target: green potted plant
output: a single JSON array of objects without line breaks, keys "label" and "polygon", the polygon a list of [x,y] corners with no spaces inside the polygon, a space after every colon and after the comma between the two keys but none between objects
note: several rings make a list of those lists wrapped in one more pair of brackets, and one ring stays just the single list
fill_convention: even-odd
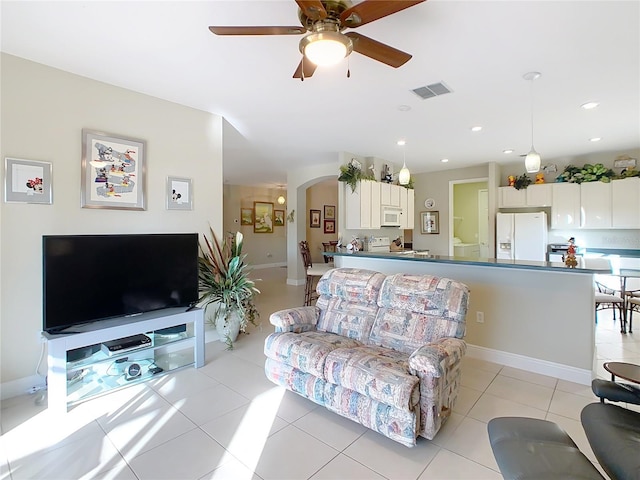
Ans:
[{"label": "green potted plant", "polygon": [[242,255],[243,236],[241,232],[225,237],[221,243],[210,227],[211,240],[203,235],[207,249],[200,248],[201,254],[199,258],[199,283],[200,301],[205,310],[209,307],[213,309],[211,321],[226,344],[228,349],[232,349],[240,331],[245,332],[249,322],[257,326],[257,319],[259,315],[255,305],[255,296],[261,292],[255,287],[255,282],[248,277],[249,266],[243,262],[246,255]]}]

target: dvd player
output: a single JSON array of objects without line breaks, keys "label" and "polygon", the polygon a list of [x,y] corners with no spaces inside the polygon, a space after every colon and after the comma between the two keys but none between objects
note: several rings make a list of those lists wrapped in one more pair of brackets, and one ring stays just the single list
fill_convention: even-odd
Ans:
[{"label": "dvd player", "polygon": [[102,343],[101,348],[102,352],[110,356],[139,348],[151,346],[152,342],[151,338],[143,333]]}]

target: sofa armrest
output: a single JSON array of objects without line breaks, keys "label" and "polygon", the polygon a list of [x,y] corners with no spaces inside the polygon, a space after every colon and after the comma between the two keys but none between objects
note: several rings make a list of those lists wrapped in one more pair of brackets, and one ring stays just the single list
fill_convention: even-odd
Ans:
[{"label": "sofa armrest", "polygon": [[319,315],[320,310],[315,306],[303,306],[282,310],[275,312],[270,315],[270,323],[276,327],[275,332],[290,332],[299,333],[307,331],[315,330]]},{"label": "sofa armrest", "polygon": [[412,374],[421,376],[426,375],[434,377],[439,377],[443,376],[447,366],[459,362],[466,351],[466,344],[462,339],[446,337],[448,338],[442,338],[428,345],[424,345],[412,353],[409,359],[409,366]]}]

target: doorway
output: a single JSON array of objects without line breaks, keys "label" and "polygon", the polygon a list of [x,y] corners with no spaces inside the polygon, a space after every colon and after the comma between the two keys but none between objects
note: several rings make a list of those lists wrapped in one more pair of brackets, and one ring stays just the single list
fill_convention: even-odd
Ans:
[{"label": "doorway", "polygon": [[450,181],[449,190],[449,255],[472,258],[489,258],[489,215],[488,182],[487,178],[470,179]]}]

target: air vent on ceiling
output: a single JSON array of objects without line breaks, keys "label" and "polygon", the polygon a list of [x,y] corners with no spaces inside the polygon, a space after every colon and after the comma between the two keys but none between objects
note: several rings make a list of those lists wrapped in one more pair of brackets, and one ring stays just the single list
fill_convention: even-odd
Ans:
[{"label": "air vent on ceiling", "polygon": [[423,99],[431,98],[437,96],[449,93],[451,93],[451,89],[442,82],[441,82],[417,88],[412,90],[414,93]]}]

